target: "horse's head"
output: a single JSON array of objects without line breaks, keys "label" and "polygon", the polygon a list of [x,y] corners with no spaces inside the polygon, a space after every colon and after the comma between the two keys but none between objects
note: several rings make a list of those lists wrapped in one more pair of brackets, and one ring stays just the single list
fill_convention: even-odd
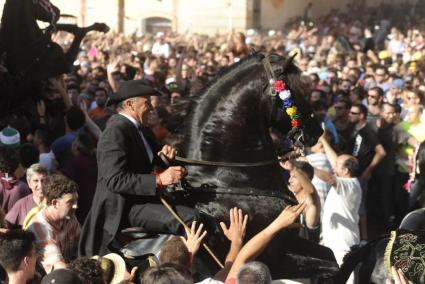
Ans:
[{"label": "horse's head", "polygon": [[300,79],[300,71],[293,62],[293,57],[289,58],[285,58],[278,55],[272,54],[263,58],[263,63],[267,81],[264,86],[264,96],[271,96],[273,103],[270,123],[272,127],[283,133],[288,133],[287,137],[291,139],[296,146],[312,146],[316,144],[319,137],[322,135],[323,131],[319,123],[315,118],[311,107],[305,98],[304,93],[305,93],[303,85]]},{"label": "horse's head", "polygon": [[58,21],[60,14],[60,10],[55,6],[48,0],[33,0],[33,8],[34,14],[33,14],[36,20],[38,20],[51,23],[52,25],[54,24]]},{"label": "horse's head", "polygon": [[[33,50],[41,37],[42,32],[37,23],[37,20],[48,22],[53,25],[58,21],[60,14],[60,10],[47,0],[25,0],[19,1],[7,0],[4,6],[0,30],[0,41],[3,45],[4,51],[8,52],[8,57],[12,56],[17,58],[25,56]],[[15,58],[10,64],[8,65],[14,65]],[[13,69],[13,66],[8,66],[8,68]]]}]

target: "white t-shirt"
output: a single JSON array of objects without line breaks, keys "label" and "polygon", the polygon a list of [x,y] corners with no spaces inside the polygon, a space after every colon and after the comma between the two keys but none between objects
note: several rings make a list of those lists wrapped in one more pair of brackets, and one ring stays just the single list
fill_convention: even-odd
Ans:
[{"label": "white t-shirt", "polygon": [[166,58],[168,58],[169,57],[171,52],[170,47],[168,43],[164,43],[156,42],[153,45],[152,50],[152,54],[158,56],[162,56]]},{"label": "white t-shirt", "polygon": [[351,246],[358,244],[360,242],[359,223],[359,209],[361,201],[361,197],[362,193],[360,184],[357,178],[342,178],[338,177],[336,180],[336,186],[331,188],[328,194],[325,202],[322,222],[323,244],[333,250],[349,250]]},{"label": "white t-shirt", "polygon": [[216,280],[212,278],[207,278],[203,280],[203,281],[195,283],[198,284],[224,284],[224,283],[218,280]]}]

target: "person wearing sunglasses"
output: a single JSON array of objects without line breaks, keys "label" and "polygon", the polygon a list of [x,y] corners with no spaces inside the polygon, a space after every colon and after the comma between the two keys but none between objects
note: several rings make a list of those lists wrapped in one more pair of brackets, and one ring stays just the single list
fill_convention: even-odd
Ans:
[{"label": "person wearing sunglasses", "polygon": [[367,93],[367,105],[368,107],[367,122],[378,119],[380,114],[381,106],[384,100],[384,92],[382,88],[378,87],[374,87],[370,89],[369,89]]},{"label": "person wearing sunglasses", "polygon": [[354,125],[354,131],[343,152],[351,155],[357,158],[359,163],[359,177],[363,192],[362,197],[362,201],[359,212],[360,216],[360,220],[362,240],[367,240],[366,206],[367,186],[372,173],[375,168],[386,155],[384,148],[371,128],[367,123],[368,109],[367,107],[361,104],[353,104],[350,110],[349,116],[350,120]]}]

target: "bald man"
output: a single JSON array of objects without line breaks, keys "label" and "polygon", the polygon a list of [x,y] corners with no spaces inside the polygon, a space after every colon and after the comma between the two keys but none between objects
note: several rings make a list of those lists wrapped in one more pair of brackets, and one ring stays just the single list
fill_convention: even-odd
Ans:
[{"label": "bald man", "polygon": [[[322,229],[323,237],[323,244],[332,250],[339,265],[343,263],[343,257],[350,251],[350,247],[360,243],[359,216],[359,211],[362,193],[361,186],[356,176],[358,171],[358,162],[356,158],[350,155],[345,154],[338,156],[332,148],[326,139],[322,136],[320,139],[324,147],[326,155],[331,163],[334,173],[330,173],[315,168],[314,171],[316,176],[330,185],[331,187],[323,207]],[[355,283],[353,273],[347,283]]]}]

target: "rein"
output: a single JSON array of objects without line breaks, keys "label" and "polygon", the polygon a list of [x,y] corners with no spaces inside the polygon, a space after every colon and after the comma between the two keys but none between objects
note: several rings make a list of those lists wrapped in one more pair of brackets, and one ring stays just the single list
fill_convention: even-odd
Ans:
[{"label": "rein", "polygon": [[211,166],[232,167],[254,167],[270,165],[279,163],[280,159],[276,159],[265,161],[249,163],[227,162],[211,161],[199,160],[189,159],[182,157],[177,156],[176,155],[175,160],[182,163],[186,165],[190,165]]},{"label": "rein", "polygon": [[[168,166],[171,164],[180,164],[186,165],[203,166],[210,166],[233,167],[256,167],[276,164],[280,162],[298,158],[301,154],[290,152],[281,157],[271,160],[258,162],[248,163],[230,162],[210,161],[190,159],[182,157],[176,156],[171,162],[163,153],[159,153],[159,156],[164,163]],[[180,162],[176,163],[174,161]]]}]

